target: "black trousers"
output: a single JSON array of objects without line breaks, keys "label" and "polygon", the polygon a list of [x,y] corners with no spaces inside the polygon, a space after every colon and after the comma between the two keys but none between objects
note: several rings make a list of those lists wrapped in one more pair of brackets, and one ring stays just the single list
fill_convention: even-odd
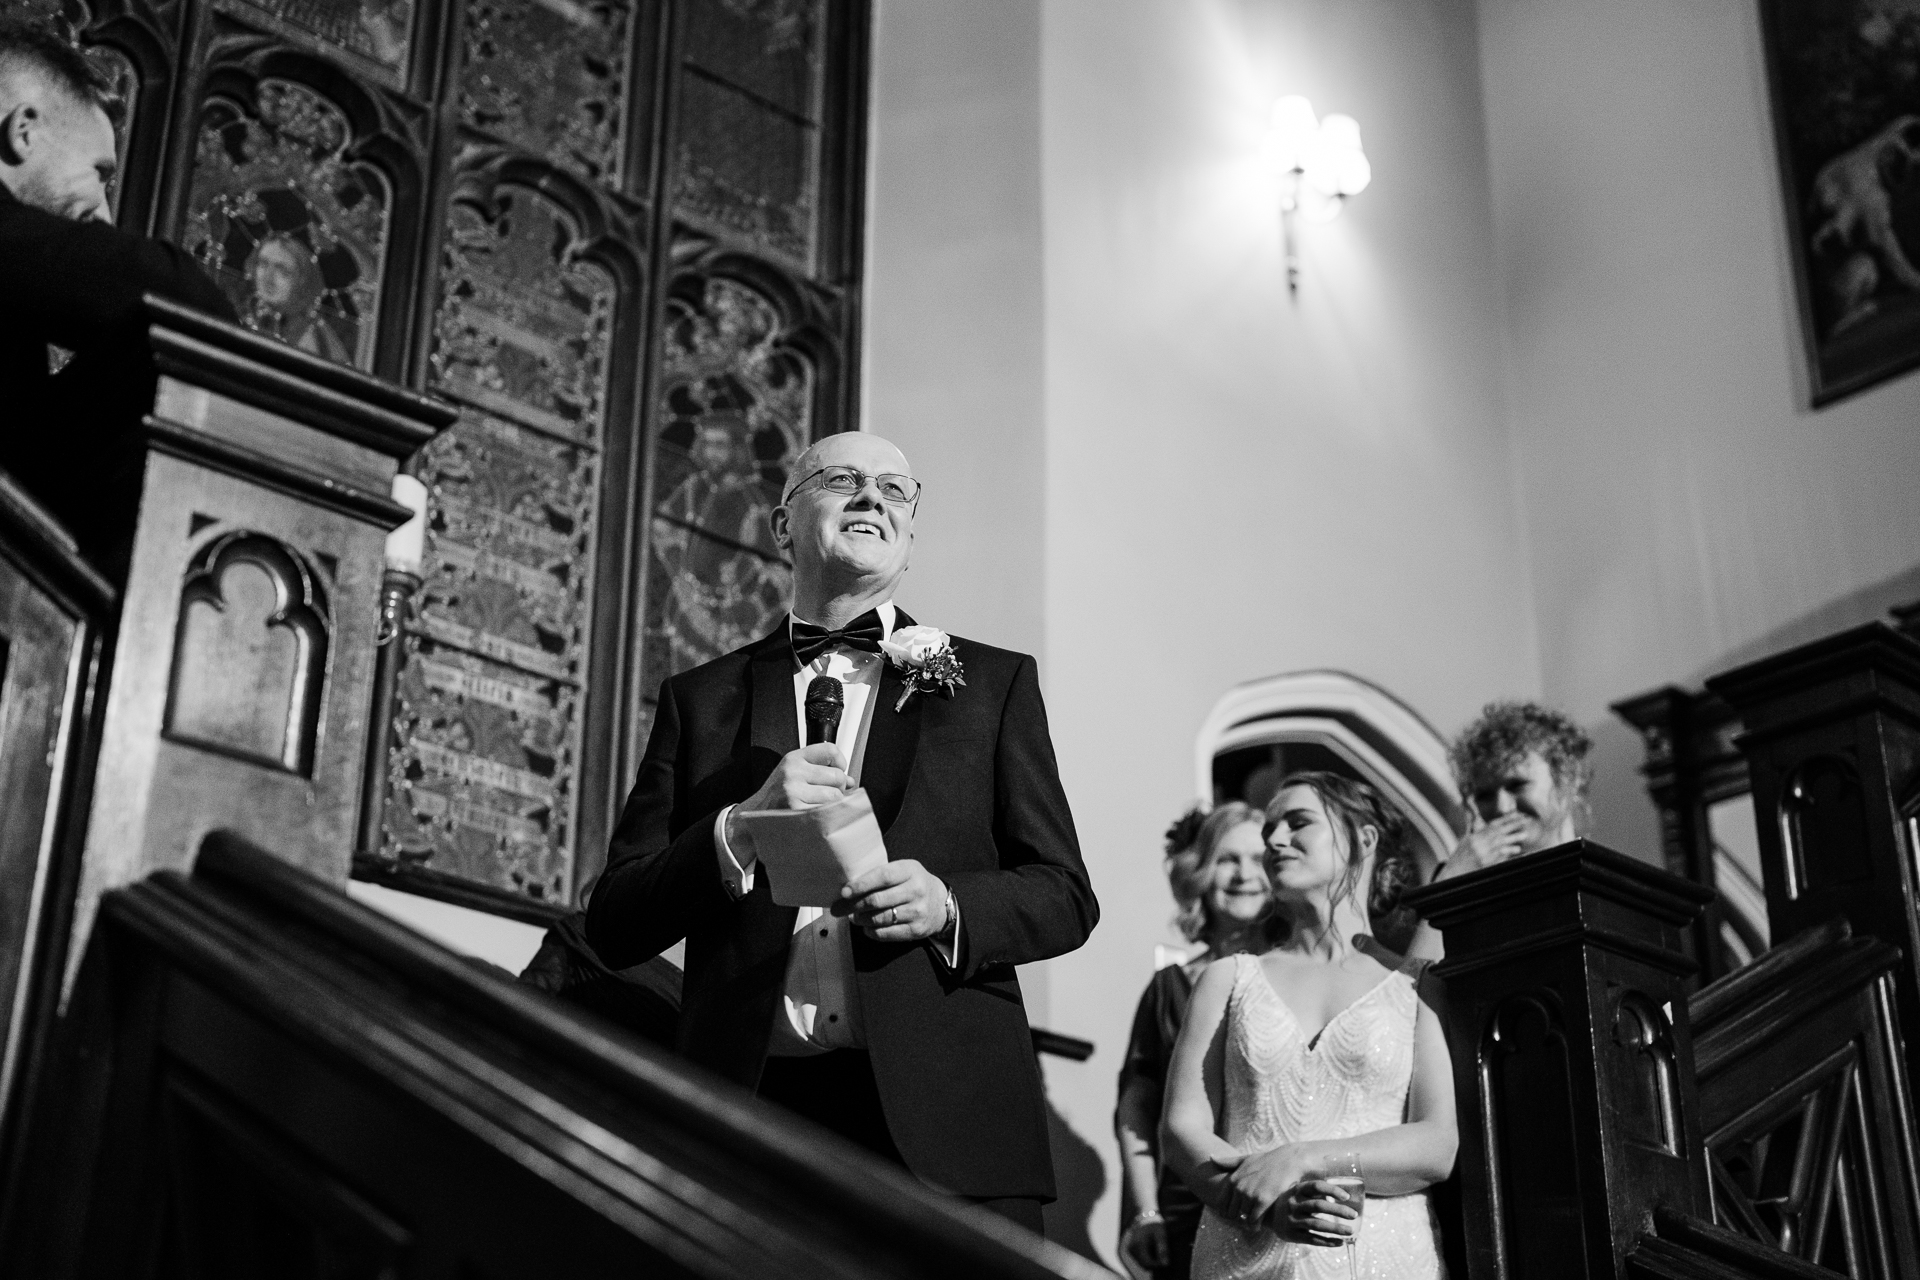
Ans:
[{"label": "black trousers", "polygon": [[[892,1164],[907,1168],[890,1135],[867,1052],[855,1049],[844,1049],[807,1057],[768,1057],[758,1090],[760,1096],[837,1133]],[[1045,1234],[1041,1201],[1028,1197],[964,1198],[970,1203],[997,1214],[1038,1235]]]}]

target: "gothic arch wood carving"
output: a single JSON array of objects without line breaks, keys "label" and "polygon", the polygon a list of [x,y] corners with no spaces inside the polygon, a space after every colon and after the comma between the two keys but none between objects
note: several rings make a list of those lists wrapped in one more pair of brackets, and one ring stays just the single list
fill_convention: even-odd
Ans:
[{"label": "gothic arch wood carving", "polygon": [[1643,992],[1621,989],[1616,1000],[1602,1068],[1617,1079],[1612,1095],[1620,1104],[1614,1120],[1623,1139],[1672,1156],[1680,1156],[1681,1128],[1678,1078],[1670,1024],[1662,1008]]},{"label": "gothic arch wood carving", "polygon": [[[1572,1071],[1573,1051],[1557,993],[1543,989],[1508,996],[1490,1015],[1477,1055],[1487,1151],[1491,1157],[1497,1239],[1500,1243],[1500,1274],[1508,1280],[1584,1272],[1586,1256],[1579,1170],[1557,1154],[1576,1149]],[[1559,1224],[1557,1230],[1540,1231],[1541,1221]],[[1560,1138],[1539,1141],[1539,1134],[1560,1133]]]},{"label": "gothic arch wood carving", "polygon": [[1858,768],[1853,760],[1832,753],[1810,757],[1796,767],[1781,790],[1779,820],[1787,873],[1786,895],[1791,900],[1811,891],[1871,877],[1865,798]]},{"label": "gothic arch wood carving", "polygon": [[326,587],[313,566],[279,540],[257,532],[236,530],[212,537],[191,560],[182,584],[164,726],[168,739],[301,776],[311,775],[324,697],[331,626]]}]

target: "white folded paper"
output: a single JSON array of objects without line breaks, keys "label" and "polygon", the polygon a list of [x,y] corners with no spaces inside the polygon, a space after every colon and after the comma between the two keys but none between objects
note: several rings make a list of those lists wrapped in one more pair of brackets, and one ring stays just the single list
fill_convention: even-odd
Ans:
[{"label": "white folded paper", "polygon": [[849,882],[887,862],[887,851],[868,796],[863,787],[828,805],[802,810],[767,810],[734,814],[737,833],[759,862],[761,872],[769,876],[771,895],[778,905],[828,907],[839,901],[840,891]]}]

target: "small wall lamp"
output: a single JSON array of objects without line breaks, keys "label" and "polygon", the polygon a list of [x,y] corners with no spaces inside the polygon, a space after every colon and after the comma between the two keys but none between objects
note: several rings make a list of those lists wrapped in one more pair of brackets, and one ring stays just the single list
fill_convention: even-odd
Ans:
[{"label": "small wall lamp", "polygon": [[1273,107],[1272,138],[1275,165],[1281,176],[1281,211],[1289,293],[1297,291],[1299,269],[1295,225],[1296,214],[1321,223],[1337,217],[1346,199],[1364,190],[1371,180],[1371,166],[1362,149],[1359,126],[1351,116],[1333,113],[1320,120],[1307,98],[1295,95],[1282,98]]}]

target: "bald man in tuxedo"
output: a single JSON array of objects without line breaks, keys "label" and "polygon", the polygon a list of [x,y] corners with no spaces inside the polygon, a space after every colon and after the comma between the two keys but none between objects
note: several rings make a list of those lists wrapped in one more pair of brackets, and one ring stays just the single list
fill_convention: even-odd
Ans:
[{"label": "bald man in tuxedo", "polygon": [[[679,1052],[905,1167],[928,1184],[1041,1231],[1041,1206],[1054,1196],[1045,1102],[1015,968],[1078,948],[1099,917],[1060,782],[1032,657],[922,629],[891,601],[909,560],[920,488],[900,450],[877,436],[850,432],[818,441],[795,462],[771,520],[774,539],[794,562],[794,610],[760,641],[663,682],[651,737],[588,910],[588,937],[607,965],[624,968],[686,939],[685,996],[678,1033]],[[830,911],[775,905],[739,815],[832,803],[858,784],[868,791],[890,860],[848,885]],[[804,692],[820,675],[841,681],[845,703],[837,740],[804,747]],[[965,682],[908,695],[914,661],[941,639],[949,640]]]}]

